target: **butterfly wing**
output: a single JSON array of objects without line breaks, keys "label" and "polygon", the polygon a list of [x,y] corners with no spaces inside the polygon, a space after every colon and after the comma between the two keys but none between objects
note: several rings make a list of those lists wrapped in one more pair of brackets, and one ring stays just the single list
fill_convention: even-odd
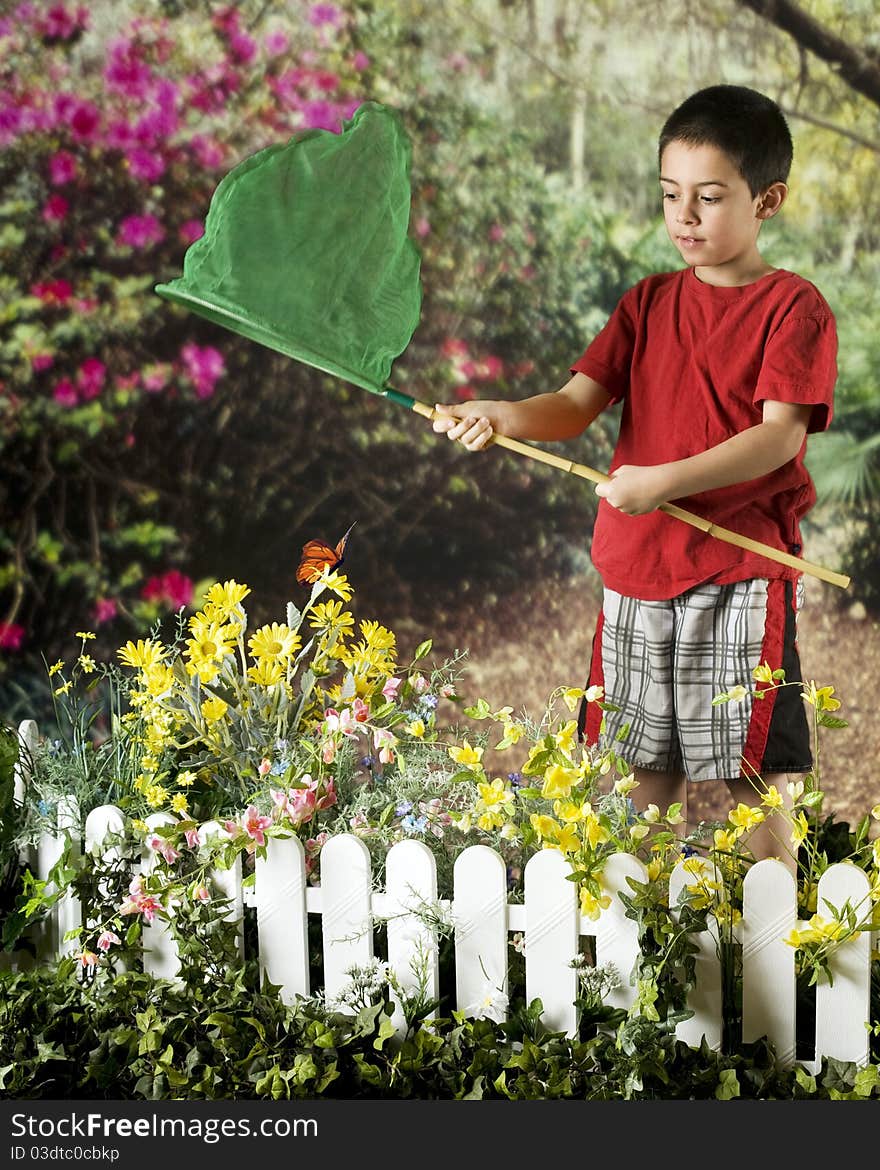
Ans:
[{"label": "butterfly wing", "polygon": [[318,539],[309,540],[304,544],[300,561],[295,576],[298,583],[311,584],[318,580],[324,571],[331,571],[342,563],[346,542],[354,524],[352,524],[334,548]]}]

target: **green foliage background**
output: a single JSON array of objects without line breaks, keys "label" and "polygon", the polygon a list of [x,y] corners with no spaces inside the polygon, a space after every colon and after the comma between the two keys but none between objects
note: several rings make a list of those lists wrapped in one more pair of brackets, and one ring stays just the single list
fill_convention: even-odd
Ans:
[{"label": "green foliage background", "polygon": [[[248,0],[231,7],[185,0],[91,4],[89,28],[73,37],[0,38],[1,88],[26,98],[53,68],[68,71],[58,86],[107,112],[115,105],[100,74],[109,47],[138,15],[141,52],[158,76],[178,84],[199,73],[214,102],[183,109],[175,132],[156,145],[167,167],[147,185],[132,175],[124,150],[78,138],[62,125],[15,135],[0,152],[0,459],[0,620],[25,631],[20,650],[3,650],[4,686],[57,657],[74,629],[89,628],[97,599],[113,598],[118,616],[98,631],[109,647],[146,630],[164,609],[141,596],[145,582],[175,566],[194,579],[246,579],[269,613],[290,596],[300,546],[314,535],[333,541],[355,520],[347,565],[364,605],[410,612],[427,624],[434,599],[470,587],[510,592],[551,573],[588,574],[593,495],[581,481],[499,451],[474,459],[434,435],[426,421],[173,308],[152,294],[152,284],[179,274],[185,247],[177,228],[204,215],[215,183],[236,161],[297,130],[322,95],[340,112],[370,98],[398,107],[413,141],[413,233],[422,255],[423,314],[413,341],[394,366],[393,383],[426,402],[453,400],[462,387],[447,347],[455,341],[478,369],[468,384],[477,397],[519,397],[558,387],[623,290],[640,276],[677,263],[661,227],[656,192],[656,134],[663,117],[690,91],[719,80],[754,85],[777,98],[790,120],[797,148],[789,204],[762,239],[769,260],[816,281],[837,314],[841,346],[836,420],[830,434],[811,438],[810,461],[823,501],[812,522],[830,531],[866,602],[877,597],[877,290],[878,107],[797,42],[735,0],[624,4],[616,0],[484,0],[436,5],[412,0],[339,4],[340,26],[315,26],[309,4]],[[811,2],[800,7],[858,51],[874,51],[876,5]],[[62,224],[45,220],[49,158],[61,149],[75,154],[80,171]],[[71,379],[90,355],[107,365],[102,394],[69,410],[52,397],[59,377]],[[606,467],[617,423],[613,412],[579,440],[553,446],[579,462]],[[226,365],[211,394],[202,398],[179,354],[186,344],[215,347]],[[147,212],[164,224],[164,239],[142,249],[119,245],[120,216]],[[93,308],[46,304],[31,290],[51,279],[66,279]],[[233,28],[260,44],[270,32],[290,38],[285,55],[246,57],[229,32]],[[125,382],[159,364],[168,374],[161,394]],[[301,70],[297,103],[284,102],[276,83],[286,70]],[[222,146],[222,161],[200,164],[195,139],[208,136]],[[35,372],[31,357],[51,352],[52,370]]]}]

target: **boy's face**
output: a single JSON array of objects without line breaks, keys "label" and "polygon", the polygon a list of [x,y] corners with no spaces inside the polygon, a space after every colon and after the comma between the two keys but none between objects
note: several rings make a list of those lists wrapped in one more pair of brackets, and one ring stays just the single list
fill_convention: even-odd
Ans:
[{"label": "boy's face", "polygon": [[775,184],[766,192],[753,198],[746,182],[727,155],[716,147],[708,145],[694,146],[673,140],[663,151],[660,166],[660,179],[666,228],[671,239],[688,265],[702,270],[698,275],[712,283],[730,284],[743,283],[770,269],[757,251],[757,239],[761,224],[779,209],[786,193],[785,183]]}]

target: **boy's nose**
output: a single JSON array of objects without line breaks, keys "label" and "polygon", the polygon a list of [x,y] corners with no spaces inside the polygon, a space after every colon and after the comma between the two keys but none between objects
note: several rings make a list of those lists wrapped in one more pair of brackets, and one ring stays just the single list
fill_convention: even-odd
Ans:
[{"label": "boy's nose", "polygon": [[677,216],[677,222],[684,224],[695,222],[698,218],[693,207],[683,203],[680,204]]}]

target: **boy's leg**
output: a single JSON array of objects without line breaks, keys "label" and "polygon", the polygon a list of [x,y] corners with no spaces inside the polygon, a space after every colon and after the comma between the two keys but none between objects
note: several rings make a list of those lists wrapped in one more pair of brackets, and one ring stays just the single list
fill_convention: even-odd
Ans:
[{"label": "boy's leg", "polygon": [[633,803],[640,812],[644,812],[650,804],[656,805],[663,817],[671,803],[681,803],[683,820],[679,825],[669,826],[661,823],[658,828],[668,831],[670,827],[680,837],[685,836],[688,830],[687,817],[687,780],[682,772],[663,772],[645,768],[633,767],[633,774],[639,785],[631,793]]},{"label": "boy's leg", "polygon": [[726,781],[732,800],[735,804],[743,803],[751,807],[758,805],[764,792],[773,785],[783,798],[783,808],[778,810],[764,808],[765,820],[748,833],[747,844],[756,861],[772,858],[776,858],[783,862],[793,875],[797,877],[797,847],[791,844],[791,822],[788,814],[792,806],[792,799],[788,791],[789,780],[797,778],[785,773],[775,773],[766,776],[757,781],[741,777]]}]

